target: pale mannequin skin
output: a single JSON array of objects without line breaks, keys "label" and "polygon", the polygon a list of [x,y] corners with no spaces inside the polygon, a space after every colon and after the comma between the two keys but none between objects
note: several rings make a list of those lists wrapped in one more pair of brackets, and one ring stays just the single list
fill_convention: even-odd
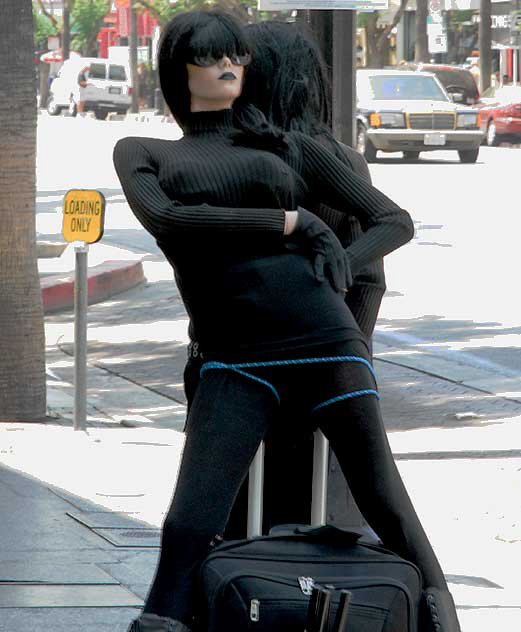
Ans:
[{"label": "pale mannequin skin", "polygon": [[[188,85],[191,97],[191,112],[212,111],[217,111],[231,108],[235,99],[241,95],[244,72],[244,66],[233,64],[229,57],[225,56],[211,66],[203,67],[187,63]],[[284,235],[289,235],[294,231],[298,217],[298,211],[285,211],[285,220]],[[235,75],[235,79],[218,79],[222,74],[230,71]]]}]

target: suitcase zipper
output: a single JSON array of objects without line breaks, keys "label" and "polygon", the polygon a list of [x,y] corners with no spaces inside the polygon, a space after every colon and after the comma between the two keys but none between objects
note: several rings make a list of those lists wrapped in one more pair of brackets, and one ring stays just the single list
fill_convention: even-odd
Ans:
[{"label": "suitcase zipper", "polygon": [[[419,570],[416,565],[402,558],[399,559],[355,559],[349,560],[349,564],[398,564],[408,566],[414,570],[421,588],[423,583],[423,579]],[[326,557],[317,557],[315,561],[305,557],[288,559],[286,561],[293,563],[305,563],[309,566],[313,564],[321,564],[326,561],[331,564],[345,564],[347,559],[333,559]],[[231,544],[223,548],[222,544],[218,550],[208,556],[201,566],[200,572],[202,573],[203,567],[210,561],[221,558],[228,559],[229,557],[228,553],[231,548],[254,541],[252,540],[247,542]],[[234,559],[239,559],[256,561],[260,560],[265,561],[280,561],[280,557],[267,556],[260,554],[255,554],[245,555],[230,553]],[[385,548],[369,545],[362,545],[368,548],[383,552],[388,552]]]},{"label": "suitcase zipper", "polygon": [[258,622],[260,619],[260,601],[257,599],[252,599],[250,602],[250,620],[254,622]]},{"label": "suitcase zipper", "polygon": [[[409,626],[409,631],[413,632],[416,628],[414,613],[412,607],[412,598],[408,587],[400,581],[385,577],[367,578],[362,577],[358,578],[326,577],[321,576],[312,579],[316,582],[323,584],[330,584],[335,585],[335,588],[362,588],[382,586],[387,586],[400,589],[405,595],[407,604]],[[227,587],[231,582],[240,578],[258,578],[300,589],[298,579],[294,579],[287,577],[265,573],[246,573],[243,571],[235,571],[222,578],[215,591],[210,606],[210,610],[214,611],[214,603],[218,596],[222,595]],[[254,598],[250,600],[250,619],[256,622],[260,621],[260,600]],[[358,607],[354,604],[354,608]]]}]

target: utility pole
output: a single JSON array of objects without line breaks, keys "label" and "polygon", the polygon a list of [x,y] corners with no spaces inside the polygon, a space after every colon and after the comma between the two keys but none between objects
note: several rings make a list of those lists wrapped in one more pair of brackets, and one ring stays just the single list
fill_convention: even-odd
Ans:
[{"label": "utility pole", "polygon": [[427,63],[429,60],[428,39],[427,30],[427,19],[429,11],[429,0],[416,0],[415,33],[416,37],[415,48],[415,62],[419,63],[422,62]]},{"label": "utility pole", "polygon": [[334,10],[333,15],[333,39],[332,56],[333,60],[332,95],[332,129],[334,137],[341,142],[352,147],[356,145],[356,10]]},{"label": "utility pole", "polygon": [[490,82],[492,70],[492,38],[491,15],[491,0],[480,0],[479,44],[479,48],[480,58],[479,62],[480,74],[480,92],[482,93],[490,86]]},{"label": "utility pole", "polygon": [[338,140],[350,146],[355,146],[356,124],[355,118],[356,106],[356,10],[311,10],[309,19],[311,28],[319,45],[328,70],[332,91],[330,97],[332,116],[331,124],[334,137]]},{"label": "utility pole", "polygon": [[63,15],[62,13],[63,21],[62,44],[62,56],[64,61],[70,57],[70,0],[64,0],[63,5]]},{"label": "utility pole", "polygon": [[139,86],[137,68],[137,50],[138,46],[137,23],[137,16],[135,8],[132,1],[130,3],[130,27],[129,50],[129,57],[132,82],[132,90],[131,113],[138,113],[139,110],[138,105],[138,92]]},{"label": "utility pole", "polygon": [[329,10],[309,10],[309,22],[315,38],[319,44],[326,66],[329,72],[329,80],[332,81],[333,51],[333,11]]}]

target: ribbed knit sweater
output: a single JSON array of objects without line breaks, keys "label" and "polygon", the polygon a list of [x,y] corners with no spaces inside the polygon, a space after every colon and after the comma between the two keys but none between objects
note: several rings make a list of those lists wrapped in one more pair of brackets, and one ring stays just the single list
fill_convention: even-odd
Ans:
[{"label": "ribbed knit sweater", "polygon": [[360,331],[340,295],[332,291],[328,283],[316,284],[306,254],[287,249],[284,234],[284,211],[302,206],[312,208],[322,203],[357,217],[364,233],[346,249],[353,273],[408,241],[414,232],[409,215],[376,189],[357,176],[320,145],[303,134],[287,134],[287,148],[275,153],[236,144],[230,135],[234,128],[232,110],[193,113],[179,141],[147,138],[126,138],[119,141],[114,149],[114,163],[128,202],[141,223],[155,238],[173,267],[178,285],[193,326],[193,334],[204,350],[220,355],[232,349],[249,355],[311,344],[361,337]]},{"label": "ribbed knit sweater", "polygon": [[[361,269],[353,278],[353,284],[345,298],[347,304],[361,330],[368,340],[372,337],[382,300],[385,293],[386,287],[383,259],[378,259]],[[346,248],[360,237],[363,231],[358,220],[355,216],[346,214],[321,204],[316,209],[316,214],[329,225]],[[371,185],[371,177],[367,163],[361,154],[353,148],[338,142],[333,141],[329,136],[321,135],[313,138],[333,153],[340,161],[345,163],[355,174]]]}]

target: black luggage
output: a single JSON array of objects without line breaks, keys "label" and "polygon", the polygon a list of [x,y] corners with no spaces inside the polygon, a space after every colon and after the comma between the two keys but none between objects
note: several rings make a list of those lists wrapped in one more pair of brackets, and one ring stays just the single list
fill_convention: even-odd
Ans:
[{"label": "black luggage", "polygon": [[[422,584],[419,570],[412,564],[380,546],[359,542],[360,534],[326,526],[298,528],[293,532],[264,536],[258,535],[262,517],[261,505],[262,491],[262,446],[251,469],[249,482],[251,505],[248,520],[249,539],[226,542],[216,548],[202,564],[200,575],[200,591],[201,597],[199,627],[200,632],[304,632],[310,599],[314,585],[324,586],[331,590],[330,620],[335,619],[342,588],[351,592],[347,629],[351,632],[417,632],[418,611]],[[315,470],[313,490],[313,523],[318,525],[324,522],[327,461],[327,444],[319,433],[315,455]]]}]

